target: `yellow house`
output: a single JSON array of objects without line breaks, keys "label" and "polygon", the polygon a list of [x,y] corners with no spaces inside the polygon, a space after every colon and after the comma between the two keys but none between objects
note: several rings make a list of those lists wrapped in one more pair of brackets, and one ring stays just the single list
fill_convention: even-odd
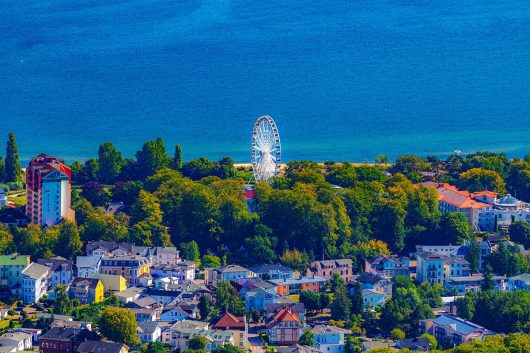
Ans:
[{"label": "yellow house", "polygon": [[103,283],[104,291],[120,292],[127,289],[127,281],[123,276],[119,275],[101,274],[97,273],[89,274],[89,278],[94,278],[98,279]]},{"label": "yellow house", "polygon": [[104,287],[102,281],[96,278],[88,278],[76,277],[73,281],[69,289],[71,299],[77,299],[83,304],[91,303],[95,302],[96,303],[100,302],[104,300]]}]

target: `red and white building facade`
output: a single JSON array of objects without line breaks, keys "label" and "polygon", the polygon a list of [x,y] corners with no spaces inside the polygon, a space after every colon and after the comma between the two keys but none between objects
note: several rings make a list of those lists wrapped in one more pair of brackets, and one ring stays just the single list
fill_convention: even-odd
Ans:
[{"label": "red and white building facade", "polygon": [[73,209],[71,207],[71,170],[64,162],[64,160],[44,154],[40,154],[32,159],[26,171],[26,184],[27,196],[26,215],[30,218],[31,222],[45,226],[55,225],[64,219],[74,220],[75,218]]}]

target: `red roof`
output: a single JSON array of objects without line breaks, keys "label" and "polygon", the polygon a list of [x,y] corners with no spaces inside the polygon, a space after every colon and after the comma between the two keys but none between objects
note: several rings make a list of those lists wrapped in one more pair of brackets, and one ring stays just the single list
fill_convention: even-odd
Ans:
[{"label": "red roof", "polygon": [[212,327],[213,329],[226,330],[245,330],[246,326],[245,317],[241,316],[242,317],[236,316],[228,312],[224,313],[226,314],[221,315],[217,321]]},{"label": "red roof", "polygon": [[299,315],[295,313],[292,311],[290,306],[286,306],[279,310],[274,316],[268,324],[267,327],[270,328],[275,326],[283,322],[295,322],[299,324],[300,324],[301,321]]}]

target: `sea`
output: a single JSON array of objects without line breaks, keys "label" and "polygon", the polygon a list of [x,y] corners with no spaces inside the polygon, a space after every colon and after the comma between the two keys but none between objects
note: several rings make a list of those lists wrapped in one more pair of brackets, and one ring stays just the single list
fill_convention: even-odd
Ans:
[{"label": "sea", "polygon": [[131,158],[146,140],[162,137],[170,154],[177,143],[182,145],[185,161],[202,155],[215,160],[230,155],[237,163],[250,160],[250,138],[254,122],[260,115],[271,115],[279,128],[284,161],[299,159],[369,162],[378,154],[386,154],[392,159],[401,154],[446,156],[457,150],[467,153],[478,151],[506,152],[510,156],[523,156],[530,152],[530,1],[506,0],[282,0],[2,0],[0,6],[0,146],[10,131],[15,131],[22,160],[26,160],[43,151],[72,161],[96,156],[99,143],[111,140],[124,155]]}]

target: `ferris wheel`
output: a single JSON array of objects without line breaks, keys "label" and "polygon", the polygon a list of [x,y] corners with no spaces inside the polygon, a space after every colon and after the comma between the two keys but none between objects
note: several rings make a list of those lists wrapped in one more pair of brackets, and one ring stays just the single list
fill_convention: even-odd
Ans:
[{"label": "ferris wheel", "polygon": [[274,120],[269,116],[260,116],[254,125],[251,142],[251,159],[253,172],[253,176],[256,182],[262,181],[269,182],[272,177],[279,175],[281,162],[281,147],[279,133]]}]

